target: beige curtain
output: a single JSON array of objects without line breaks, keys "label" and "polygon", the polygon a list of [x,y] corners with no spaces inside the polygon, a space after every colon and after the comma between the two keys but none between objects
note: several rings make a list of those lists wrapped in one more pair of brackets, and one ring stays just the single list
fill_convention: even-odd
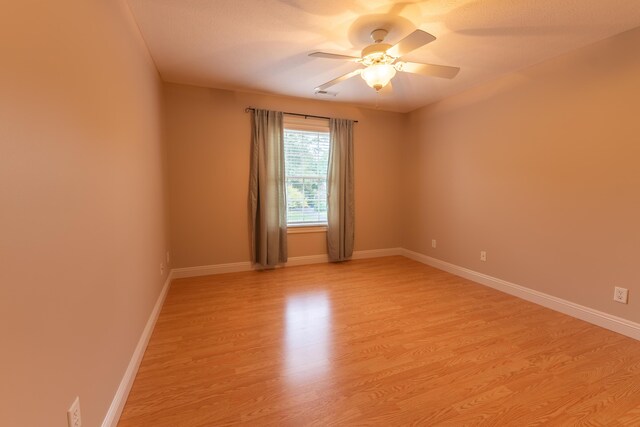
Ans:
[{"label": "beige curtain", "polygon": [[333,262],[348,260],[352,255],[354,239],[354,222],[353,145],[353,121],[342,119],[330,119],[330,149],[328,171],[328,186],[327,190],[328,206],[328,219],[327,240],[329,259]]},{"label": "beige curtain", "polygon": [[283,113],[279,112],[255,109],[253,113],[250,176],[250,190],[251,224],[252,262],[263,267],[274,267],[279,263],[287,262],[287,235],[284,151]]}]

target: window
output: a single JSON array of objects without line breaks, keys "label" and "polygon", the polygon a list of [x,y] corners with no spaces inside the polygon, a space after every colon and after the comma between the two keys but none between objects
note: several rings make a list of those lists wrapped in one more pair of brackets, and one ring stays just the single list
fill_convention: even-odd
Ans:
[{"label": "window", "polygon": [[324,120],[308,119],[297,117],[285,117],[284,126],[285,171],[287,206],[287,222],[288,226],[327,225],[327,173],[329,154],[329,135],[328,122]]}]

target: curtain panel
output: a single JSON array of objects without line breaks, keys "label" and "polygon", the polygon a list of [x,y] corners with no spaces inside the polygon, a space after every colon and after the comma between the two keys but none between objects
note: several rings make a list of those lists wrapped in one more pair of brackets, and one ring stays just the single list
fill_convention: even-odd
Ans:
[{"label": "curtain panel", "polygon": [[287,261],[287,233],[284,146],[283,113],[265,110],[255,109],[252,115],[252,130],[249,195],[251,214],[251,250],[252,262],[264,268],[272,268],[279,264]]},{"label": "curtain panel", "polygon": [[329,260],[333,262],[343,261],[351,258],[353,252],[354,238],[354,190],[353,129],[354,121],[342,119],[330,119],[330,147],[327,184],[328,215],[327,243]]}]

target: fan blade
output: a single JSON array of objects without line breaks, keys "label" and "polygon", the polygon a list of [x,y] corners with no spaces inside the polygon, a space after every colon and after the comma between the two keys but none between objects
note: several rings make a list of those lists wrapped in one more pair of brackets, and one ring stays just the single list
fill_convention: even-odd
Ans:
[{"label": "fan blade", "polygon": [[354,71],[343,75],[339,77],[321,85],[316,87],[315,90],[316,92],[323,91],[332,86],[343,81],[360,74],[362,71],[362,69],[358,69]]},{"label": "fan blade", "polygon": [[313,52],[308,55],[308,56],[321,58],[336,59],[353,61],[361,58],[351,56],[321,52]]},{"label": "fan blade", "polygon": [[436,37],[422,30],[415,30],[415,31],[387,50],[386,53],[391,56],[397,58],[401,57],[435,40]]},{"label": "fan blade", "polygon": [[400,71],[424,75],[427,76],[437,77],[451,79],[455,77],[461,69],[457,67],[438,65],[407,62],[400,62],[398,68],[399,72]]}]

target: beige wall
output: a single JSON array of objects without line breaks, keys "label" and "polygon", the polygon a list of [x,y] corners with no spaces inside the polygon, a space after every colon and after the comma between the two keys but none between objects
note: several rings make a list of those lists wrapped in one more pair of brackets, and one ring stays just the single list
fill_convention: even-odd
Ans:
[{"label": "beige wall", "polygon": [[[267,96],[173,84],[165,84],[165,92],[171,210],[171,239],[175,267],[187,267],[246,261],[250,259],[249,245],[248,194],[250,137],[251,131],[250,115],[243,110],[248,106],[328,116],[341,117],[359,120],[354,132],[355,166],[356,228],[355,250],[364,250],[397,247],[400,243],[400,198],[397,190],[400,185],[400,159],[402,138],[406,116],[400,114],[384,112],[319,101]],[[289,234],[289,257],[326,253],[325,233]]]},{"label": "beige wall", "polygon": [[124,2],[108,0],[94,1],[81,0],[47,1],[23,0],[3,3],[0,18],[0,254],[0,425],[6,426],[45,427],[66,427],[66,411],[76,395],[80,396],[84,427],[99,426],[103,419],[166,277],[160,275],[159,266],[167,249],[164,212],[163,153],[161,142],[161,83]]},{"label": "beige wall", "polygon": [[[640,107],[640,29],[636,29],[414,112],[410,116],[410,132],[405,151],[404,199],[406,203],[404,246],[415,251],[634,321],[640,321]],[[624,305],[612,302],[614,284],[630,289],[630,304]],[[480,250],[488,251],[488,262],[479,262]],[[437,249],[431,249],[431,239],[437,239]]]}]

